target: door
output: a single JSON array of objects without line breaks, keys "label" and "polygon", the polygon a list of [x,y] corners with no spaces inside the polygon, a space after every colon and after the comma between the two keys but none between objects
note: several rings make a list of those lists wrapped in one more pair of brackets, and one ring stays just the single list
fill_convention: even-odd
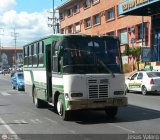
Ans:
[{"label": "door", "polygon": [[136,81],[138,73],[136,73],[130,77],[128,83],[128,90],[136,90]]},{"label": "door", "polygon": [[52,53],[51,52],[52,48],[51,50],[51,45],[47,45],[46,48],[46,75],[47,79],[46,77],[47,83],[47,99],[50,103],[52,100],[52,64],[51,61],[52,63],[51,57],[52,59],[51,55]]},{"label": "door", "polygon": [[136,87],[135,90],[137,91],[141,91],[141,86],[143,82],[143,73],[141,72],[140,71],[137,77],[136,84],[135,82]]}]

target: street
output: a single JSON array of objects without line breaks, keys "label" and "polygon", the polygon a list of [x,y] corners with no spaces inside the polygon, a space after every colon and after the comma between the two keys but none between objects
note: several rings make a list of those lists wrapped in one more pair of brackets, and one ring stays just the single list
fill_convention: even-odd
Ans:
[{"label": "street", "polygon": [[[107,118],[104,111],[81,111],[74,114],[71,121],[63,121],[54,111],[52,107],[40,109],[37,109],[32,102],[32,98],[23,91],[13,90],[10,81],[9,75],[0,75],[0,134],[11,134],[18,137],[24,134],[86,134],[147,134],[159,134],[160,130],[160,95],[148,95],[144,96],[140,94],[128,93],[129,105],[126,107],[120,108],[117,116],[115,119],[111,119]],[[64,135],[64,139],[66,136]],[[80,137],[83,138],[83,136]]]}]

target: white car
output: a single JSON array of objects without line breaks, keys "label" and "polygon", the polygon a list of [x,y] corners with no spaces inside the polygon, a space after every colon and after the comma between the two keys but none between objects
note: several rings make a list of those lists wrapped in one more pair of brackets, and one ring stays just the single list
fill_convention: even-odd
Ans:
[{"label": "white car", "polygon": [[136,72],[128,78],[125,80],[126,92],[133,91],[143,92],[141,93],[144,95],[145,95],[149,92],[158,93],[160,93],[160,72],[158,71],[139,71],[137,72]]}]

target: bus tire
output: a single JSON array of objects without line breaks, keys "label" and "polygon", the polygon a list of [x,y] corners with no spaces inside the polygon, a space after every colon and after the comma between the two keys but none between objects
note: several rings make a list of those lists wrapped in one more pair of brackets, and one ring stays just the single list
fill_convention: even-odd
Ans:
[{"label": "bus tire", "polygon": [[108,117],[111,118],[115,118],[116,114],[117,116],[118,111],[118,107],[109,107],[105,109],[105,111]]},{"label": "bus tire", "polygon": [[70,118],[70,111],[66,111],[65,108],[65,106],[62,98],[61,95],[59,95],[56,107],[57,108],[57,112],[58,114],[63,120],[68,121]]},{"label": "bus tire", "polygon": [[43,101],[41,99],[37,98],[37,94],[36,89],[35,87],[33,90],[33,102],[37,108],[42,108],[43,106]]}]

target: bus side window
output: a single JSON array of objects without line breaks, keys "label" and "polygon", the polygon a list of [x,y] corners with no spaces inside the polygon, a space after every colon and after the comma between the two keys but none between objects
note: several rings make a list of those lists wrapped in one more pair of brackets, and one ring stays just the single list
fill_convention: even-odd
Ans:
[{"label": "bus side window", "polygon": [[35,43],[33,47],[33,66],[36,67],[37,67],[37,44]]},{"label": "bus side window", "polygon": [[29,53],[28,50],[28,46],[25,46],[24,49],[24,66],[27,67],[28,65],[28,57]]},{"label": "bus side window", "polygon": [[38,63],[39,61],[39,66],[43,66],[44,62],[44,42],[42,41],[40,42],[39,43],[39,58]]},{"label": "bus side window", "polygon": [[28,59],[29,63],[29,67],[32,67],[32,50],[33,46],[31,45],[29,45],[29,61]]},{"label": "bus side window", "polygon": [[58,41],[54,41],[53,43],[52,41],[52,68],[53,72],[58,72],[58,57],[56,53],[56,42]]}]

